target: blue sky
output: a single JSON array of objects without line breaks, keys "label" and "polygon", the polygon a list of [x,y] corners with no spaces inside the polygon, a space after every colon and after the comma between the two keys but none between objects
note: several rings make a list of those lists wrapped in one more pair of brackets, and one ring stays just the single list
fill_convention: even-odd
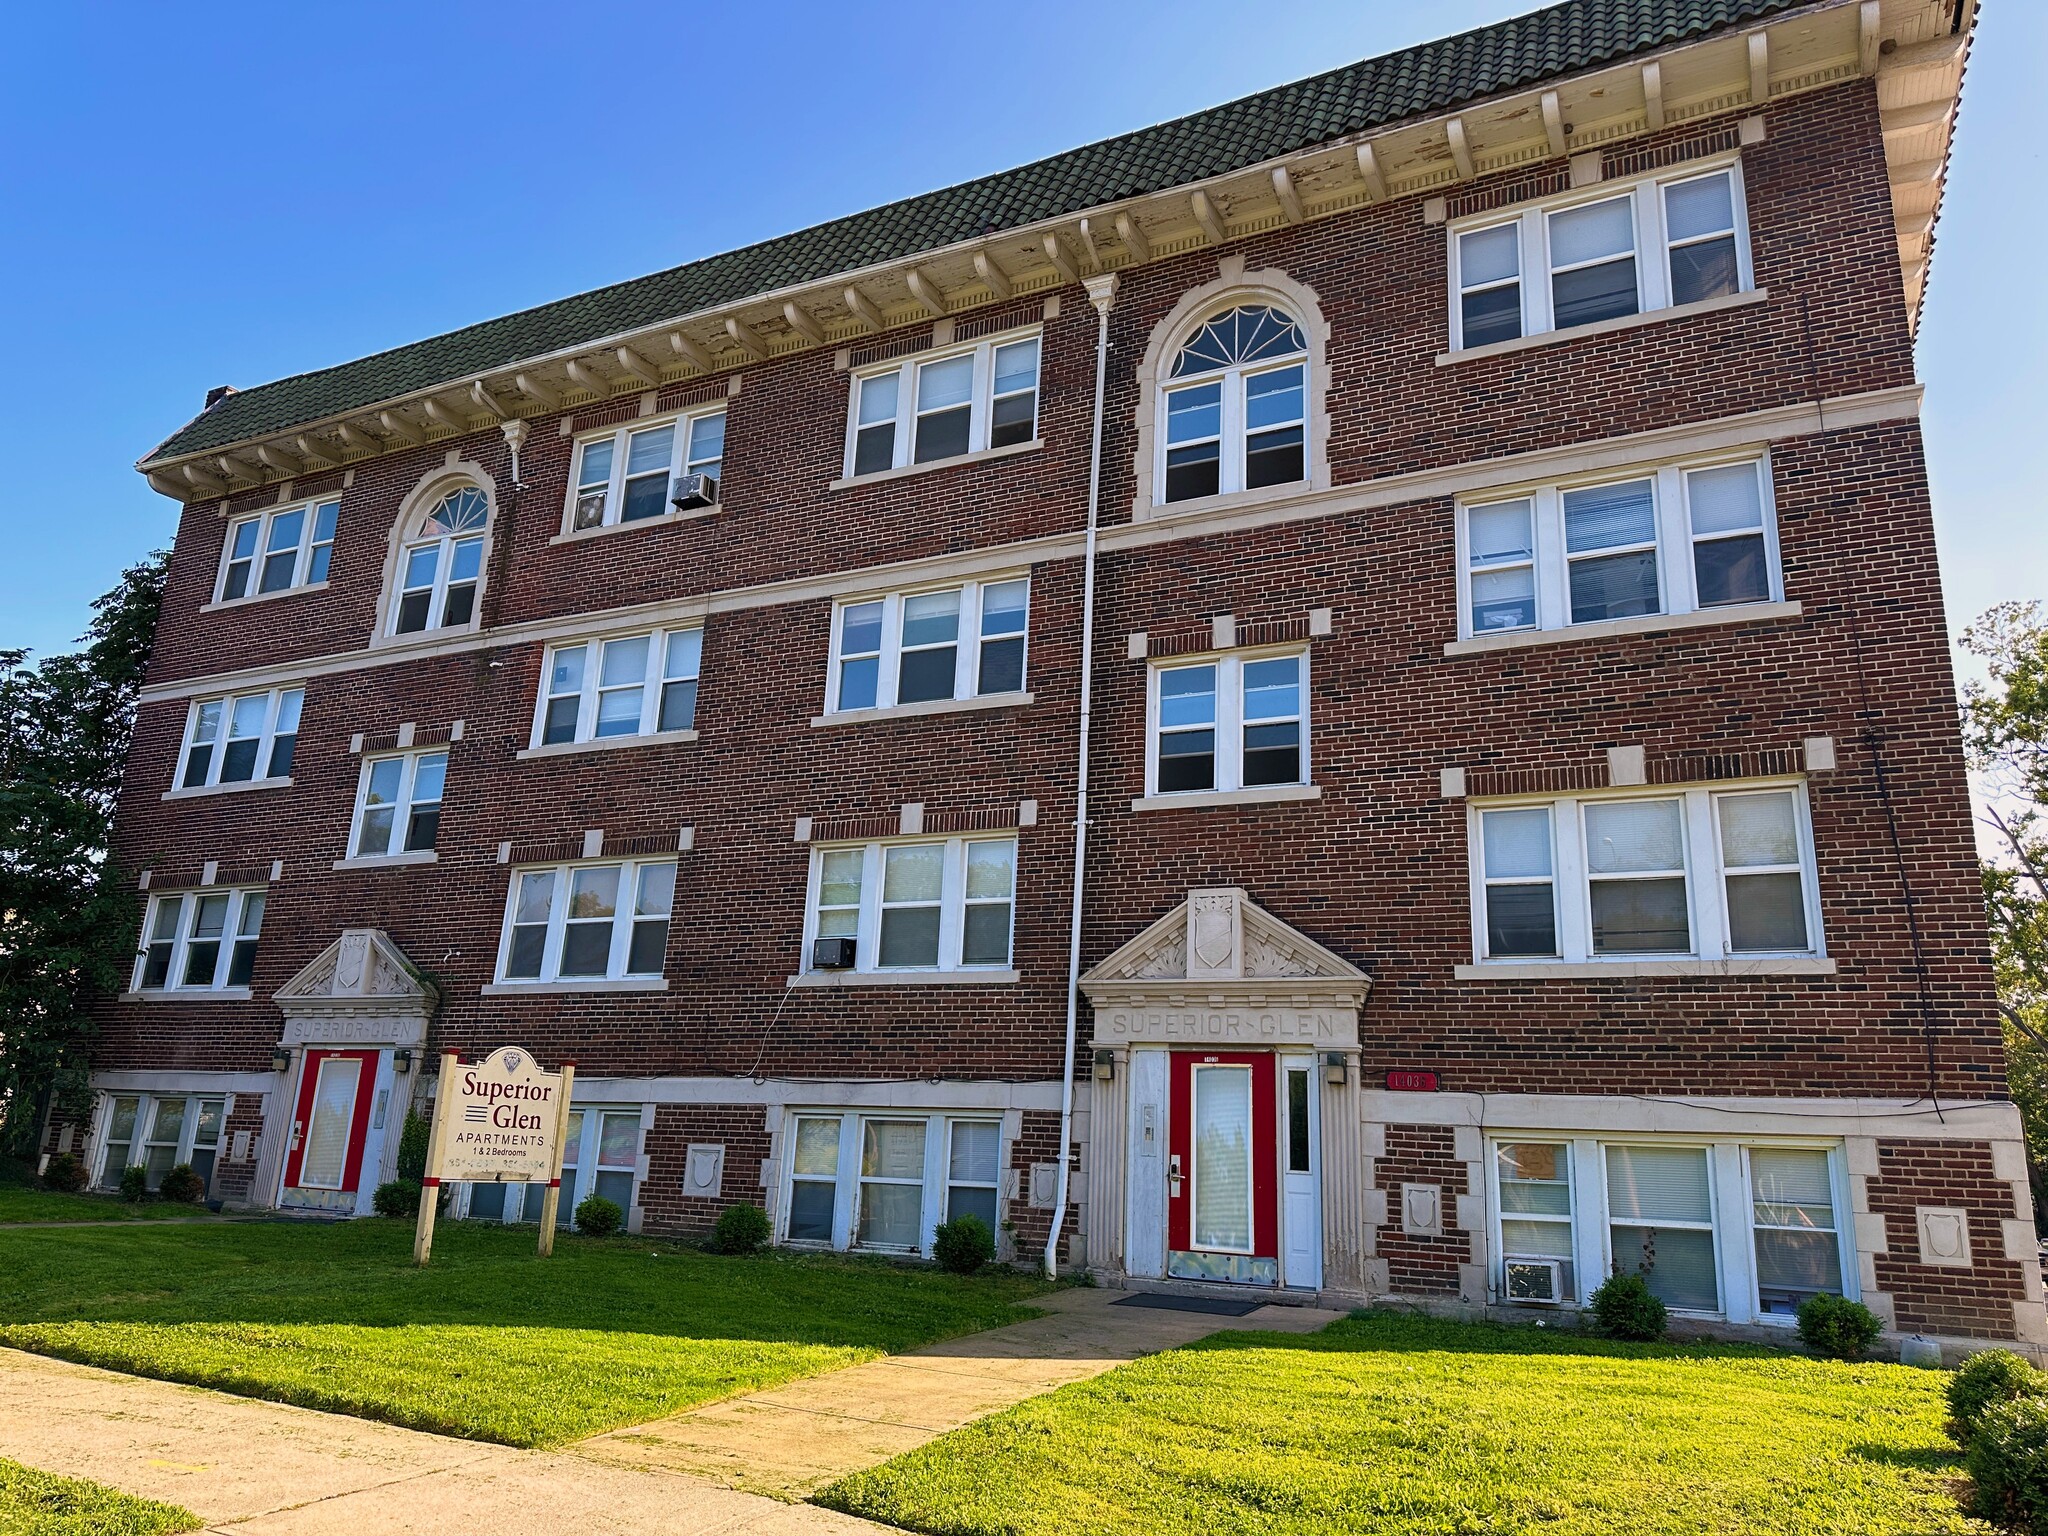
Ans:
[{"label": "blue sky", "polygon": [[[1049,0],[1026,13],[963,11],[955,5],[511,4],[480,5],[55,5],[15,12],[0,69],[0,295],[9,366],[0,371],[0,451],[15,468],[0,490],[0,644],[63,649],[126,562],[172,536],[175,509],[132,472],[135,460],[196,411],[211,384],[247,385],[328,364],[1045,155],[1345,62],[1533,8],[1510,0],[1260,5],[1248,36],[1242,0]],[[1919,351],[1951,625],[2004,598],[2048,597],[2048,522],[2034,477],[2048,406],[2048,325],[2038,275],[2044,215],[2040,142],[2021,115],[2048,62],[2048,6],[2001,0],[1984,7]]]}]

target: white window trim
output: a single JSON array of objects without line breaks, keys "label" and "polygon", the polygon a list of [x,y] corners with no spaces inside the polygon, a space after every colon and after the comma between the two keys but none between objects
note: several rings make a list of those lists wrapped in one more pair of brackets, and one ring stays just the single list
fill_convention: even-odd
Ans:
[{"label": "white window trim", "polygon": [[[803,942],[798,973],[801,978],[856,976],[867,982],[943,977],[1000,979],[1014,976],[1017,891],[1020,878],[1021,842],[1015,829],[940,836],[906,836],[858,842],[821,843],[813,846],[807,879]],[[884,849],[897,846],[943,846],[944,851],[937,964],[923,967],[884,967],[879,964]],[[961,959],[968,902],[965,893],[967,845],[981,842],[1006,842],[1013,848],[1008,956],[1002,964],[967,964]],[[818,971],[812,963],[825,854],[858,850],[863,854],[861,897],[856,936],[856,965],[848,970]]]},{"label": "white window trim", "polygon": [[[1782,777],[1695,785],[1641,786],[1557,796],[1527,796],[1475,799],[1467,807],[1469,913],[1472,925],[1472,974],[1482,976],[1496,969],[1522,974],[1593,972],[1611,967],[1623,974],[1667,964],[1774,965],[1779,962],[1825,962],[1827,953],[1822,925],[1810,803],[1806,779]],[[1692,948],[1684,952],[1596,955],[1591,943],[1591,885],[1586,868],[1582,807],[1590,803],[1679,800]],[[1715,801],[1725,795],[1791,790],[1800,845],[1800,866],[1809,948],[1795,951],[1731,951]],[[1482,817],[1486,811],[1546,807],[1551,813],[1553,906],[1559,955],[1488,957]]]},{"label": "white window trim", "polygon": [[1511,223],[1517,226],[1522,308],[1522,336],[1481,346],[1505,346],[1541,335],[1567,336],[1614,323],[1604,320],[1558,330],[1552,322],[1549,216],[1624,196],[1630,198],[1639,307],[1634,319],[1678,307],[1672,304],[1669,247],[1666,235],[1664,187],[1723,172],[1730,174],[1738,275],[1736,294],[1702,302],[1722,303],[1755,289],[1741,153],[1734,151],[1636,177],[1603,182],[1508,212],[1492,210],[1446,224],[1449,357],[1463,352],[1459,236]]},{"label": "white window trim", "polygon": [[[106,1161],[112,1151],[111,1120],[115,1102],[123,1097],[137,1100],[136,1129],[142,1133],[139,1144],[148,1147],[147,1131],[153,1124],[157,1103],[182,1098],[187,1106],[171,1166],[189,1165],[195,1152],[202,1149],[197,1140],[199,1101],[216,1100],[223,1102],[216,1140],[209,1149],[216,1153],[215,1174],[219,1171],[235,1094],[222,1092],[135,1091],[105,1091],[101,1096],[105,1107],[95,1122],[106,1128],[93,1154],[88,1189],[106,1188],[110,1180]],[[131,1157],[138,1140],[132,1137],[128,1145]]]},{"label": "white window trim", "polygon": [[1719,1138],[1654,1133],[1607,1132],[1596,1135],[1555,1130],[1490,1130],[1485,1156],[1490,1251],[1488,1282],[1490,1300],[1517,1308],[1542,1304],[1509,1303],[1505,1296],[1497,1147],[1522,1142],[1567,1146],[1572,1209],[1573,1259],[1580,1294],[1573,1306],[1582,1307],[1593,1288],[1612,1272],[1612,1220],[1606,1182],[1606,1147],[1643,1145],[1706,1150],[1720,1308],[1711,1313],[1675,1310],[1676,1315],[1788,1328],[1796,1325],[1794,1317],[1762,1312],[1755,1258],[1754,1193],[1749,1172],[1749,1152],[1759,1149],[1823,1150],[1828,1155],[1841,1295],[1852,1301],[1861,1300],[1860,1269],[1846,1158],[1841,1141],[1814,1137],[1755,1135]]},{"label": "white window trim", "polygon": [[[1189,654],[1154,659],[1147,668],[1145,775],[1142,808],[1316,798],[1312,757],[1311,648],[1297,643],[1274,647]],[[1300,733],[1301,776],[1291,784],[1245,786],[1242,780],[1243,710],[1243,668],[1246,663],[1286,657],[1299,657]],[[1160,716],[1160,681],[1162,672],[1209,664],[1217,667],[1215,784],[1210,790],[1161,792],[1158,787]]]},{"label": "white window trim", "polygon": [[[1005,1193],[1007,1159],[1014,1149],[1000,1113],[922,1113],[912,1110],[824,1106],[791,1107],[778,1137],[781,1150],[774,1241],[800,1250],[876,1252],[929,1257],[944,1214],[950,1187],[950,1145],[954,1126],[967,1123],[997,1126],[996,1190],[999,1240],[1000,1226],[1009,1202]],[[856,1240],[862,1184],[860,1158],[864,1124],[869,1121],[924,1121],[926,1138],[923,1168],[919,1240],[914,1247],[857,1245]],[[788,1232],[795,1186],[799,1181],[795,1168],[796,1134],[800,1120],[837,1120],[839,1137],[835,1177],[832,1233],[829,1241],[789,1238]],[[806,1177],[802,1182],[825,1182],[822,1178]]]},{"label": "white window trim", "polygon": [[[1764,606],[1784,604],[1771,454],[1752,451],[1679,459],[1488,492],[1458,499],[1456,515],[1456,550],[1459,640],[1510,643],[1563,632],[1600,633],[1615,625],[1654,627],[1670,619],[1739,620]],[[1563,504],[1566,492],[1649,479],[1655,507],[1656,558],[1661,611],[1652,615],[1573,622],[1571,615]],[[1690,501],[1690,474],[1745,464],[1756,465],[1768,581],[1766,596],[1755,601],[1702,607],[1698,600]],[[1479,631],[1474,628],[1470,532],[1472,512],[1525,500],[1532,502],[1536,622],[1533,626]]]},{"label": "white window trim", "polygon": [[[1566,1309],[1583,1306],[1592,1288],[1578,1258],[1580,1217],[1579,1203],[1579,1147],[1569,1137],[1553,1132],[1542,1135],[1494,1135],[1485,1144],[1486,1188],[1489,1254],[1488,1288],[1492,1301],[1519,1308]],[[1566,1227],[1571,1242],[1573,1278],[1570,1294],[1552,1303],[1508,1298],[1505,1268],[1508,1258],[1502,1223],[1509,1219],[1537,1221]],[[1564,1151],[1565,1179],[1569,1209],[1564,1216],[1505,1211],[1501,1199],[1500,1149],[1506,1145],[1532,1145],[1560,1146]]]},{"label": "white window trim", "polygon": [[[652,990],[665,979],[665,972],[629,972],[624,969],[630,954],[640,870],[649,865],[667,865],[679,872],[675,889],[680,894],[679,863],[674,854],[646,857],[606,858],[511,866],[492,983],[484,989],[485,995],[502,995],[539,990]],[[563,976],[560,972],[571,880],[575,871],[616,866],[621,871],[605,974],[601,976]],[[554,879],[539,977],[513,977],[508,974],[520,885],[524,875],[549,872]],[[664,918],[672,937],[674,920],[674,900]]]},{"label": "white window trim", "polygon": [[[150,895],[138,935],[128,997],[148,999],[167,996],[242,999],[252,995],[249,984],[227,982],[247,900],[253,895],[265,897],[267,919],[268,886],[205,886]],[[183,982],[193,926],[202,900],[210,895],[225,895],[228,899],[211,982],[204,985]],[[143,983],[158,912],[168,900],[182,902],[165,980],[160,986],[145,987]],[[261,925],[254,939],[261,957]]]},{"label": "white window trim", "polygon": [[[1306,350],[1280,358],[1266,359],[1179,378],[1162,377],[1159,382],[1153,475],[1157,507],[1209,506],[1219,497],[1244,495],[1248,489],[1264,494],[1309,487],[1314,469],[1309,457],[1310,357]],[[1303,473],[1299,479],[1258,487],[1247,487],[1248,432],[1246,426],[1247,383],[1256,376],[1285,369],[1300,369],[1302,381],[1303,415],[1297,420],[1302,432]],[[1212,382],[1220,383],[1219,489],[1214,493],[1170,502],[1165,500],[1167,488],[1167,454],[1174,445],[1168,442],[1170,401],[1180,391]],[[1178,346],[1166,361],[1168,369],[1179,354]],[[1286,422],[1259,431],[1279,430]]]},{"label": "white window trim", "polygon": [[[389,587],[383,629],[386,640],[406,641],[435,635],[471,633],[481,628],[482,601],[488,578],[495,514],[490,494],[483,486],[455,485],[435,496],[425,510],[428,516],[438,509],[452,492],[473,489],[486,500],[485,524],[476,529],[418,537],[398,542]],[[433,581],[428,590],[427,623],[417,630],[399,630],[405,597],[411,589],[405,583],[411,554],[430,546],[437,548]],[[457,545],[474,540],[480,548],[469,617],[458,624],[443,623]],[[411,512],[407,520],[420,520],[420,512]]]},{"label": "white window trim", "polygon": [[[317,582],[309,580],[313,550],[323,543],[329,550],[330,571],[335,537],[317,541],[313,536],[319,511],[330,505],[336,508],[337,536],[341,496],[326,495],[236,515],[228,520],[224,534],[220,561],[211,601],[203,611],[285,596],[289,593],[326,586],[325,575]],[[304,513],[291,581],[285,586],[266,593],[258,590],[274,520],[295,511]],[[235,597],[225,595],[236,534],[241,527],[253,523],[258,527],[247,591]]]},{"label": "white window trim", "polygon": [[[435,849],[411,850],[389,846],[380,851],[362,851],[359,847],[372,771],[378,763],[399,759],[403,763],[394,809],[390,841],[402,842],[416,803],[413,796],[417,771],[422,759],[436,754],[448,759],[451,748],[446,744],[364,758],[361,765],[343,862],[350,865],[375,863],[430,862],[435,858]],[[446,767],[444,763],[442,798],[431,803],[441,807],[446,802]]]},{"label": "white window trim", "polygon": [[[578,434],[573,443],[559,539],[593,535],[603,531],[644,526],[715,511],[722,498],[723,448],[719,457],[721,497],[710,507],[679,514],[667,500],[666,488],[694,462],[689,455],[697,424],[713,416],[726,416],[730,400],[724,397],[644,419],[637,418],[615,426]],[[676,426],[664,489],[664,513],[626,523],[621,520],[629,441],[633,435],[671,425]],[[605,508],[600,523],[580,529],[575,524],[583,455],[589,445],[608,440],[614,443],[611,470],[605,489]]]},{"label": "white window trim", "polygon": [[[965,343],[914,353],[853,371],[849,377],[847,419],[841,477],[833,484],[865,483],[897,472],[954,464],[991,452],[1016,451],[1039,443],[1039,423],[1043,413],[1045,356],[1042,323],[1034,322]],[[913,458],[917,413],[918,368],[968,354],[974,357],[968,441],[965,453],[918,462]],[[989,442],[993,413],[993,352],[999,347],[1034,338],[1040,341],[1032,429],[1023,441],[991,450]],[[863,382],[895,373],[899,375],[892,457],[890,466],[857,474],[854,467],[859,429],[859,403]]]},{"label": "white window trim", "polygon": [[[643,743],[652,740],[695,740],[695,707],[690,728],[670,731],[657,730],[663,686],[670,681],[695,681],[698,685],[701,705],[702,673],[702,622],[680,624],[664,628],[589,636],[550,643],[544,652],[527,749],[518,755],[555,754],[579,749]],[[602,738],[595,735],[602,654],[606,644],[643,638],[649,642],[647,673],[643,678],[639,729]],[[549,704],[555,696],[548,691],[555,657],[561,651],[582,648],[586,650],[575,734],[567,741],[547,743],[543,740]],[[668,643],[675,634],[699,633],[698,672],[691,677],[668,678],[665,672]]]},{"label": "white window trim", "polygon": [[[831,613],[825,709],[813,724],[839,717],[867,717],[900,710],[907,713],[944,713],[944,706],[1022,702],[1029,700],[1032,600],[1028,571],[987,574],[964,582],[949,582],[837,599]],[[898,704],[902,650],[903,605],[906,599],[950,591],[960,592],[959,627],[956,636],[954,688],[950,698]],[[985,694],[978,692],[982,650],[983,594],[988,588],[1024,582],[1025,596],[1021,689]],[[878,653],[860,652],[855,655],[878,654],[875,704],[847,709],[840,706],[843,617],[847,609],[879,602],[883,609]]]},{"label": "white window trim", "polygon": [[[284,697],[295,692],[300,696],[300,719],[294,732],[294,766],[297,760],[296,738],[303,726],[304,685],[294,684],[235,694],[195,697],[188,706],[188,716],[174,770],[171,790],[164,798],[195,795],[203,791],[275,786],[290,783],[290,774],[272,776],[267,772],[275,746],[278,720]],[[262,729],[257,737],[256,767],[259,771],[246,780],[225,781],[221,778],[236,701],[259,696],[267,698]],[[186,785],[186,765],[196,744],[195,735],[202,708],[210,703],[220,705],[219,723],[210,751],[206,775],[200,784]]]}]

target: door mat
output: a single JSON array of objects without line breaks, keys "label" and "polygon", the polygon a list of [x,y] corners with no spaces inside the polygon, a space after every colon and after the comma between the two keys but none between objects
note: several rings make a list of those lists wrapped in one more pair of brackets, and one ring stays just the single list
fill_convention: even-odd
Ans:
[{"label": "door mat", "polygon": [[1244,1300],[1237,1299],[1138,1292],[1116,1300],[1111,1305],[1175,1311],[1219,1316],[1242,1317],[1268,1304],[1263,1298]]}]

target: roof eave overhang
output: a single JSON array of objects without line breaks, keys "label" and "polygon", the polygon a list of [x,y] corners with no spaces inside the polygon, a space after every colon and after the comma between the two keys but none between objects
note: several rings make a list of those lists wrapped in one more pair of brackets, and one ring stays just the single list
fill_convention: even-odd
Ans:
[{"label": "roof eave overhang", "polygon": [[[1343,137],[1207,178],[761,293],[187,454],[147,456],[135,465],[160,492],[186,502],[237,493],[524,417],[709,377],[806,349],[855,345],[873,334],[1022,295],[1053,292],[1078,277],[1109,272],[1376,202],[1454,189],[1464,181],[1612,145],[1688,119],[1776,102],[1862,74],[1878,81],[1906,304],[1917,324],[1976,1],[1966,0],[1952,30],[1888,47],[1947,10],[1943,0],[1820,0],[1750,28],[1730,29]],[[1774,49],[1807,28],[1790,74],[1773,69]],[[1599,120],[1566,104],[1573,98],[1622,104]],[[600,391],[554,375],[572,365]]]}]

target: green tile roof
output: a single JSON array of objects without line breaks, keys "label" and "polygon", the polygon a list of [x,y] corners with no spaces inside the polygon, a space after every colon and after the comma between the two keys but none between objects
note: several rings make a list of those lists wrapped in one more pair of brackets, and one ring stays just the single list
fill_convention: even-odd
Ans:
[{"label": "green tile roof", "polygon": [[1789,10],[1804,0],[1569,0],[1541,11],[1361,62],[1026,165],[359,359],[230,394],[169,438],[149,457],[153,461],[221,447],[747,298],[1230,172],[1342,137]]}]

